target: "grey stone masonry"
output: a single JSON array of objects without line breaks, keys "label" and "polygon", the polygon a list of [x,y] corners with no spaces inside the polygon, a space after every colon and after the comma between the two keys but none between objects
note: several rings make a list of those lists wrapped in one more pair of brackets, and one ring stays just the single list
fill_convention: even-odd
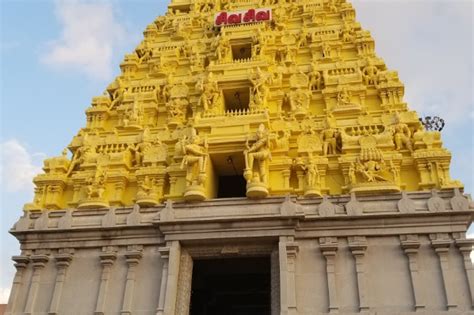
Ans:
[{"label": "grey stone masonry", "polygon": [[408,314],[474,314],[473,267],[470,258],[473,242],[465,236],[474,214],[474,203],[456,189],[444,191],[399,193],[373,196],[328,196],[321,198],[272,197],[261,200],[241,198],[218,199],[195,203],[170,202],[153,208],[70,209],[45,212],[27,212],[10,231],[21,243],[21,254],[12,258],[17,269],[6,314],[94,314],[179,315],[188,314],[194,260],[203,258],[268,256],[271,260],[272,315],[357,314],[397,315]]}]

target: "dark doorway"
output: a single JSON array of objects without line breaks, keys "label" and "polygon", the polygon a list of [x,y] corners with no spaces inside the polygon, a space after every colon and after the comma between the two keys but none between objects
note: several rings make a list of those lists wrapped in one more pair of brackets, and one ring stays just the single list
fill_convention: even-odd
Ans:
[{"label": "dark doorway", "polygon": [[263,258],[246,258],[230,259],[198,260],[194,261],[193,271],[191,305],[190,315],[270,315],[271,311],[271,292],[270,257]]},{"label": "dark doorway", "polygon": [[231,198],[246,197],[246,181],[243,175],[243,170],[245,166],[244,155],[240,152],[229,152],[231,153],[215,154],[211,155],[211,159],[214,170],[215,177],[215,181],[217,184],[215,198]]},{"label": "dark doorway", "polygon": [[246,182],[242,174],[235,176],[219,176],[218,198],[246,197]]}]

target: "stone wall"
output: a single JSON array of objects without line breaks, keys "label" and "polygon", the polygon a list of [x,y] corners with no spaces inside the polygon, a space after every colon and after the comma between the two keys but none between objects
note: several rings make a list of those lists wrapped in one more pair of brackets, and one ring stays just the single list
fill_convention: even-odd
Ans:
[{"label": "stone wall", "polygon": [[13,257],[18,270],[6,314],[188,314],[193,259],[265,255],[272,256],[272,314],[322,314],[332,312],[347,314],[366,312],[373,314],[406,314],[421,310],[428,314],[466,314],[472,312],[472,266],[469,256],[473,243],[464,236],[471,221],[474,208],[472,202],[455,190],[439,192],[423,192],[372,197],[340,196],[321,199],[272,198],[256,201],[243,198],[213,200],[194,204],[171,203],[151,209],[129,208],[112,208],[108,210],[76,210],[26,213],[10,231],[21,243],[21,255]]}]

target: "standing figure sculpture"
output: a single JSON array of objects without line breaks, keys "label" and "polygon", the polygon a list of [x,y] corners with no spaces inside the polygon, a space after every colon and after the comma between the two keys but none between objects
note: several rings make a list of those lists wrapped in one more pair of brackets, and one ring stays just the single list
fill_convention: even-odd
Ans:
[{"label": "standing figure sculpture", "polygon": [[325,155],[336,154],[340,152],[339,145],[340,140],[341,136],[338,130],[333,128],[329,128],[322,131],[323,149],[323,154]]},{"label": "standing figure sculpture", "polygon": [[206,172],[208,159],[207,146],[206,140],[202,141],[193,127],[191,136],[188,140],[186,137],[182,140],[182,151],[184,155],[181,166],[183,170],[186,166],[186,190],[184,196],[187,201],[198,201],[206,199],[204,187],[206,180]]},{"label": "standing figure sculpture", "polygon": [[245,164],[244,176],[247,181],[247,196],[251,198],[259,198],[266,197],[268,194],[267,184],[268,186],[267,165],[267,161],[271,160],[270,141],[270,136],[264,125],[261,123],[256,133],[256,140],[254,144],[250,146],[249,143],[249,138],[247,138],[246,145],[247,149],[244,150]]},{"label": "standing figure sculpture", "polygon": [[305,172],[305,182],[304,193],[306,197],[313,197],[321,195],[321,178],[318,166],[310,156],[307,165],[301,165],[301,169]]}]

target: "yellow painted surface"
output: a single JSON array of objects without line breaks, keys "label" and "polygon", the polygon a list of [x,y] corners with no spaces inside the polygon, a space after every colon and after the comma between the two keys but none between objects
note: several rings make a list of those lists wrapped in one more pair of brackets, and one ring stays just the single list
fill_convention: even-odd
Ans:
[{"label": "yellow painted surface", "polygon": [[[87,122],[68,146],[72,158],[64,151],[61,156],[44,161],[44,173],[34,179],[36,187],[34,201],[24,206],[26,210],[127,206],[137,203],[144,207],[157,205],[167,199],[197,201],[219,196],[219,179],[223,176],[243,176],[247,183],[245,189],[249,198],[263,198],[270,195],[294,194],[311,197],[327,194],[335,195],[354,192],[360,194],[450,188],[463,186],[449,176],[451,155],[442,145],[439,132],[426,132],[415,112],[409,110],[403,99],[404,87],[395,71],[388,70],[383,60],[375,55],[373,37],[355,21],[354,8],[344,0],[304,1],[245,1],[173,0],[166,15],[159,17],[145,29],[143,40],[133,52],[126,55],[121,67],[122,73],[106,88],[104,95],[93,98],[91,106],[86,110]],[[214,27],[214,17],[220,12],[238,12],[262,8],[272,9],[271,21]]]}]

